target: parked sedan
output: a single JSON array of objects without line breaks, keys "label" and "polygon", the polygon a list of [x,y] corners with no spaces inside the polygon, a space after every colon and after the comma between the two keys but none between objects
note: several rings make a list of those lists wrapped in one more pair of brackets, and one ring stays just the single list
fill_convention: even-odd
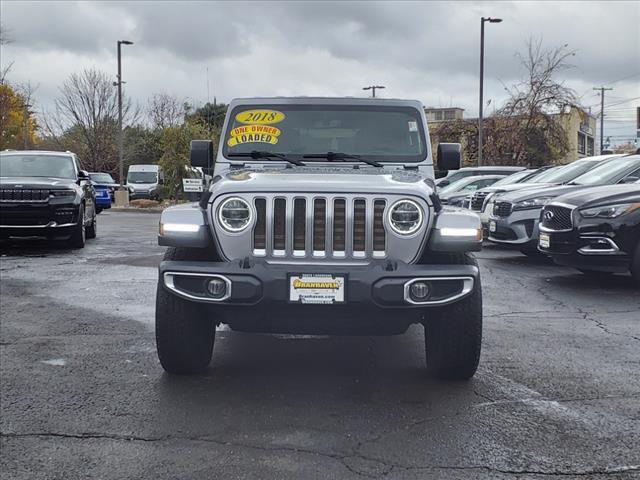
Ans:
[{"label": "parked sedan", "polygon": [[444,187],[457,181],[470,176],[491,175],[507,175],[524,170],[526,167],[516,166],[484,166],[480,167],[465,167],[458,170],[449,172],[447,176],[436,180],[436,185],[440,187]]},{"label": "parked sedan", "polygon": [[489,241],[506,246],[519,248],[525,254],[538,255],[538,222],[541,209],[547,203],[558,196],[569,193],[586,187],[602,185],[613,185],[619,183],[629,183],[635,181],[640,175],[640,155],[633,154],[614,158],[601,162],[594,168],[575,179],[566,185],[554,187],[547,186],[534,189],[504,193],[496,197],[489,221]]},{"label": "parked sedan", "polygon": [[629,185],[604,186],[584,189],[558,197],[542,209],[540,223],[539,250],[548,255],[558,264],[574,267],[587,274],[620,273],[631,272],[636,282],[640,288],[640,183]]},{"label": "parked sedan", "polygon": [[506,177],[503,175],[483,175],[481,176],[472,176],[461,179],[442,188],[438,188],[438,195],[442,204],[454,206],[462,206],[464,201],[469,194],[474,191],[491,185]]}]

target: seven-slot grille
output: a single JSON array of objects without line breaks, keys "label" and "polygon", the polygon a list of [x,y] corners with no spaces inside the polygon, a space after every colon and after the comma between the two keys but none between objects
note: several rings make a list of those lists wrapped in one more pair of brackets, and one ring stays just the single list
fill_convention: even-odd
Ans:
[{"label": "seven-slot grille", "polygon": [[50,192],[44,189],[0,189],[0,201],[9,202],[45,202],[48,200]]},{"label": "seven-slot grille", "polygon": [[563,206],[555,205],[546,205],[541,214],[542,226],[552,230],[572,230],[572,209]]},{"label": "seven-slot grille", "polygon": [[480,192],[475,192],[472,197],[470,205],[471,210],[478,211],[482,211],[482,209],[484,202],[486,198],[490,192],[486,192],[478,191]]},{"label": "seven-slot grille", "polygon": [[256,219],[253,230],[253,254],[258,256],[328,257],[345,258],[384,257],[387,239],[384,224],[384,214],[387,204],[386,200],[370,198],[347,198],[316,196],[317,197],[293,198],[278,197],[272,198],[257,198],[253,199],[256,215]]},{"label": "seven-slot grille", "polygon": [[496,202],[494,205],[493,214],[500,217],[506,217],[510,215],[512,211],[512,203],[503,201],[499,201],[501,202]]}]

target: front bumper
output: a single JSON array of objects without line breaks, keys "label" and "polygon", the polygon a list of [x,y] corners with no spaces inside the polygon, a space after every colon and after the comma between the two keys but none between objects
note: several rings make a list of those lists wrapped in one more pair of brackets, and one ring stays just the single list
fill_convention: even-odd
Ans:
[{"label": "front bumper", "polygon": [[[236,330],[273,333],[396,334],[403,333],[410,324],[424,321],[432,307],[442,307],[458,301],[473,293],[479,286],[479,272],[477,267],[470,265],[418,265],[378,260],[365,265],[346,265],[270,264],[264,261],[238,262],[183,262],[165,261],[160,264],[160,279],[162,287],[181,298],[204,305],[218,322],[228,324]],[[326,274],[345,276],[345,302],[326,305],[293,303],[289,297],[289,278],[291,274]],[[430,303],[415,304],[408,298],[407,283],[417,279],[428,281],[432,285]],[[205,283],[213,277],[222,277],[229,282],[229,296],[220,302],[207,297]]]},{"label": "front bumper", "polygon": [[129,196],[130,199],[153,199],[157,197],[157,193],[154,189],[154,191],[137,191],[133,190],[135,191],[130,191]]},{"label": "front bumper", "polygon": [[624,273],[629,270],[631,258],[616,242],[615,236],[604,233],[591,232],[587,234],[582,234],[576,229],[566,232],[560,232],[541,228],[540,234],[545,237],[545,242],[538,243],[538,250],[552,257],[555,263],[580,269],[617,273]]},{"label": "front bumper", "polygon": [[32,203],[3,203],[0,207],[0,237],[4,238],[17,237],[47,237],[64,238],[70,236],[73,228],[77,225],[78,217],[78,205],[71,203],[36,202]]},{"label": "front bumper", "polygon": [[[508,217],[499,217],[492,214],[488,217],[489,223],[489,228],[488,241],[506,246],[521,247],[532,245],[535,247],[537,244],[539,232],[538,226],[540,213],[541,209],[531,209],[527,210],[519,210],[513,211]],[[491,226],[495,224],[495,228],[492,230]]]}]

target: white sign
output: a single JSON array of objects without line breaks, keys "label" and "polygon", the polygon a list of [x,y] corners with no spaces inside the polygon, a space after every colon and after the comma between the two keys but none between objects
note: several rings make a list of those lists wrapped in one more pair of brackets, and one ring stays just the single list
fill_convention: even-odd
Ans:
[{"label": "white sign", "polygon": [[203,183],[202,179],[185,178],[182,180],[183,184],[183,192],[187,193],[192,192],[203,192]]},{"label": "white sign", "polygon": [[343,303],[345,300],[345,276],[314,274],[305,274],[301,275],[290,275],[290,292],[289,301],[307,304],[326,304]]}]

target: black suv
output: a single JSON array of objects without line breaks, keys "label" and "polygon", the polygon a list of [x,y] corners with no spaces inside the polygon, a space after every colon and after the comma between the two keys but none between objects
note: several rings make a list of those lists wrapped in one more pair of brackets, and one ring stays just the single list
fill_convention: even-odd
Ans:
[{"label": "black suv", "polygon": [[581,190],[558,197],[542,209],[540,220],[538,250],[552,257],[556,263],[574,267],[587,274],[620,273],[631,272],[636,282],[640,287],[640,184],[595,187]]},{"label": "black suv", "polygon": [[95,238],[97,230],[95,200],[95,191],[90,181],[88,173],[80,168],[80,164],[76,155],[70,152],[32,151],[2,151],[0,155],[0,239],[6,240],[15,237],[43,237],[53,240],[68,240],[72,248],[83,248],[86,238]]}]

